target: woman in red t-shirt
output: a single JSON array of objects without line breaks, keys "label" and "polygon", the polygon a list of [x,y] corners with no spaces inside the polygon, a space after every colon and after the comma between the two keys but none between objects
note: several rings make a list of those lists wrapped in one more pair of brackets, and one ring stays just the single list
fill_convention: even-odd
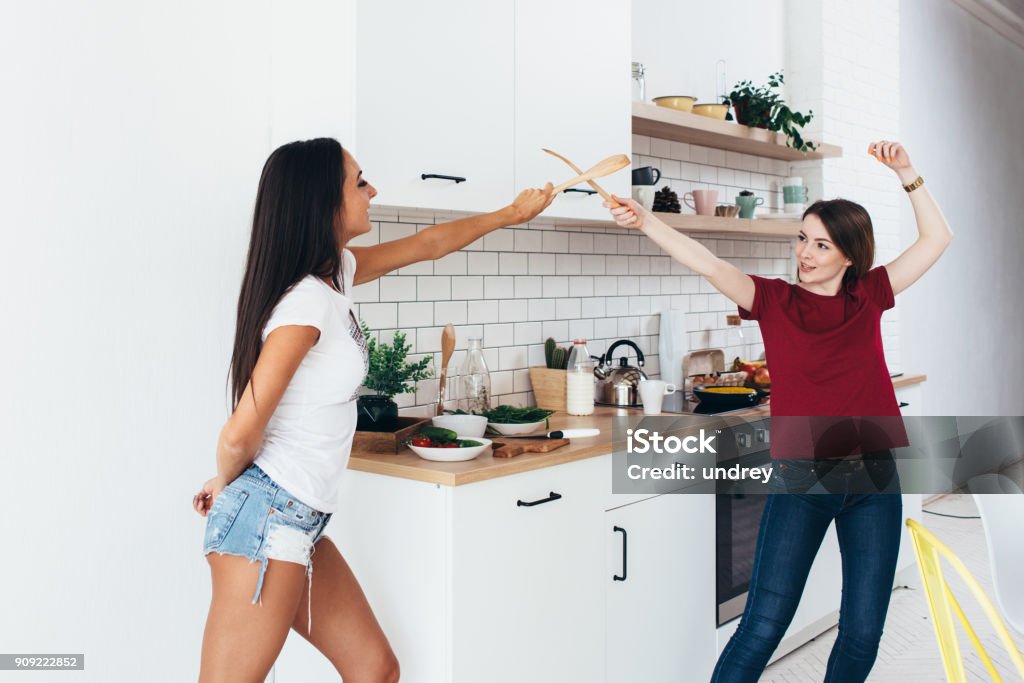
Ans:
[{"label": "woman in red t-shirt", "polygon": [[796,247],[797,283],[747,275],[694,240],[674,230],[631,200],[616,199],[622,206],[606,203],[619,226],[641,229],[668,254],[703,277],[738,306],[742,317],[759,321],[772,376],[772,453],[776,475],[762,516],[753,571],[745,611],[737,630],[721,654],[712,679],[714,683],[757,681],[792,620],[813,560],[829,525],[835,521],[842,556],[843,584],[839,634],[829,659],[825,681],[864,682],[876,657],[895,573],[902,525],[901,497],[890,448],[905,445],[899,411],[883,354],[880,319],[883,311],[894,306],[894,296],[913,284],[936,262],[952,240],[952,232],[900,143],[881,141],[871,144],[867,151],[895,172],[909,195],[917,220],[918,239],[891,263],[873,269],[874,239],[870,217],[861,205],[842,199],[816,202],[805,211]]}]

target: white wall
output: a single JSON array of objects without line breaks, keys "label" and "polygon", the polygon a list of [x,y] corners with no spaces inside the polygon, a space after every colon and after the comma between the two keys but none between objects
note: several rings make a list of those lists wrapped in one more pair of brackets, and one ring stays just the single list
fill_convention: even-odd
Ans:
[{"label": "white wall", "polygon": [[[280,60],[272,71],[271,2],[52,2],[4,3],[0,12],[0,136],[0,206],[3,351],[0,355],[0,450],[7,490],[0,528],[3,549],[0,573],[0,638],[4,652],[86,653],[87,670],[35,676],[62,681],[194,680],[211,585],[201,546],[204,520],[191,510],[191,497],[214,472],[214,446],[226,413],[225,382],[232,340],[235,308],[257,182],[272,139],[308,134],[296,107],[272,106],[274,88],[290,90],[291,104],[302,95]],[[344,4],[321,2],[321,21],[303,27],[309,42],[341,50],[351,42],[350,22],[334,21]],[[321,134],[343,134],[344,111],[336,120],[310,121]],[[296,40],[276,27],[272,43],[282,46]]]},{"label": "white wall", "polygon": [[[904,364],[909,370],[926,372],[925,412],[942,415],[1024,415],[1024,368],[1016,361],[1024,334],[1024,318],[1018,313],[1024,285],[1024,238],[1021,181],[1024,176],[1024,144],[1020,123],[1024,100],[1024,51],[949,1],[905,0],[901,1],[901,136],[913,155],[913,162],[940,203],[956,238],[937,266],[904,295],[901,332]],[[911,212],[905,208],[902,217],[902,241],[908,245],[916,233]]]},{"label": "white wall", "polygon": [[765,83],[769,75],[785,66],[785,0],[767,0],[760,2],[745,0],[725,0],[717,2],[650,0],[632,0],[633,61],[644,63],[646,71],[646,99],[667,95],[689,95],[698,97],[700,102],[718,102],[719,88],[716,79],[718,60],[726,60],[726,93],[740,80],[751,79],[757,84]]}]

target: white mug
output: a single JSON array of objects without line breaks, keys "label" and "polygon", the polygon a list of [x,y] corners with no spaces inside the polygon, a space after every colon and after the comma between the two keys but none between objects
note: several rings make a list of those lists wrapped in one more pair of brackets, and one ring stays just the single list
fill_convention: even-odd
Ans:
[{"label": "white mug", "polygon": [[644,209],[651,210],[653,207],[653,203],[656,191],[655,186],[634,185],[632,188],[632,193],[633,199],[639,203]]},{"label": "white mug", "polygon": [[649,415],[655,415],[661,413],[662,404],[664,396],[676,392],[676,385],[659,380],[652,380],[648,379],[640,382],[638,388],[643,406],[643,413]]}]

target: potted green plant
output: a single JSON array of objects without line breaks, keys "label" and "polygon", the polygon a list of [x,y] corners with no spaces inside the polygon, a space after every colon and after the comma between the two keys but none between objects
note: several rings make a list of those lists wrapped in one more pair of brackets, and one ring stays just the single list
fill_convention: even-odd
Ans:
[{"label": "potted green plant", "polygon": [[[729,94],[722,99],[724,104],[731,105],[736,114],[735,119],[739,124],[781,132],[787,137],[787,145],[804,153],[816,149],[817,144],[803,139],[800,129],[813,119],[813,111],[809,109],[807,115],[792,110],[785,102],[777,89],[785,83],[782,70],[770,75],[767,85],[755,86],[748,80],[737,83]],[[726,120],[734,120],[731,112]]]},{"label": "potted green plant", "polygon": [[365,322],[360,322],[364,336],[367,340],[368,356],[368,368],[364,386],[376,393],[360,396],[357,401],[357,430],[381,432],[395,431],[398,421],[398,408],[393,399],[394,395],[416,392],[415,382],[432,377],[433,371],[429,366],[433,359],[432,355],[415,362],[407,362],[406,358],[411,347],[406,341],[406,333],[395,331],[391,344],[379,343],[371,334]]}]

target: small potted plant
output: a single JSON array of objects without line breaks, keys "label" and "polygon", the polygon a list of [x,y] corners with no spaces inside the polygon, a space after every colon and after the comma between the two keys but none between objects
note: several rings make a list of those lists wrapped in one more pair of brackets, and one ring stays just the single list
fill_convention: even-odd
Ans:
[{"label": "small potted plant", "polygon": [[429,366],[433,359],[432,355],[415,362],[407,362],[406,358],[411,346],[406,343],[406,333],[395,331],[391,344],[378,343],[371,335],[366,323],[361,323],[364,336],[368,341],[368,368],[364,386],[376,393],[360,396],[357,401],[357,411],[358,415],[357,430],[379,432],[394,431],[398,424],[398,408],[393,399],[394,395],[416,392],[415,382],[431,377],[433,373]]},{"label": "small potted plant", "polygon": [[[785,103],[777,89],[785,83],[782,70],[770,75],[766,86],[755,86],[748,80],[737,83],[730,94],[722,99],[724,104],[731,105],[736,115],[735,120],[742,125],[767,129],[773,131],[780,131],[787,137],[787,145],[804,153],[816,149],[817,144],[803,139],[800,129],[813,119],[813,111],[809,110],[807,114],[794,111]],[[727,120],[733,120],[732,114],[727,114]]]}]

